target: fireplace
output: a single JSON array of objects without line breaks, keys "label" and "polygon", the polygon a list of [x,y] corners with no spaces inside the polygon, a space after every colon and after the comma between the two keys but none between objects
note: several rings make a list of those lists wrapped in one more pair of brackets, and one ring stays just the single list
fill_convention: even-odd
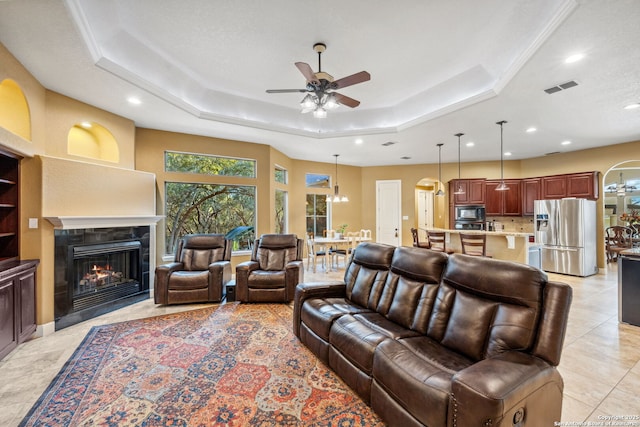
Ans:
[{"label": "fireplace", "polygon": [[149,226],[123,227],[69,230],[55,230],[55,322],[57,330],[122,307],[149,297]]}]

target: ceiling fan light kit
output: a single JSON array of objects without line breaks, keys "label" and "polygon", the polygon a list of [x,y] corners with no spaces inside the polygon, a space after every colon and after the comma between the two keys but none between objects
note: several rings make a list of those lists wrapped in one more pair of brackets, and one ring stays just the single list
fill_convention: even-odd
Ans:
[{"label": "ceiling fan light kit", "polygon": [[307,63],[301,62],[296,62],[295,65],[306,79],[307,83],[305,89],[270,89],[265,92],[270,93],[307,93],[300,103],[301,113],[313,112],[314,118],[323,118],[327,117],[327,110],[331,110],[336,108],[340,105],[344,105],[355,109],[360,103],[359,101],[334,91],[340,89],[363,82],[370,80],[370,74],[364,71],[336,80],[329,74],[321,70],[321,55],[326,49],[325,43],[317,43],[312,47],[318,54],[318,72],[314,73],[312,69]]}]

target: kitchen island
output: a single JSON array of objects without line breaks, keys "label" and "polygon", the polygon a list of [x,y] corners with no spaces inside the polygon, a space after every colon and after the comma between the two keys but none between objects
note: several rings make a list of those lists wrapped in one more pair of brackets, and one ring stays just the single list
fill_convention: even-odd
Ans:
[{"label": "kitchen island", "polygon": [[457,229],[443,229],[433,228],[428,231],[440,231],[446,233],[446,247],[458,253],[462,252],[461,244],[459,234],[484,234],[487,236],[486,241],[486,250],[487,256],[497,259],[512,261],[527,264],[534,264],[530,258],[530,250],[536,246],[533,242],[533,233],[505,231],[455,230]]}]

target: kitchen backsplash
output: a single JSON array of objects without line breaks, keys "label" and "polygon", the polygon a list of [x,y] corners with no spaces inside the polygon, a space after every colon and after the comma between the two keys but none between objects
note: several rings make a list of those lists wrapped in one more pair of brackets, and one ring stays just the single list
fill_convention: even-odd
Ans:
[{"label": "kitchen backsplash", "polygon": [[514,217],[506,216],[508,217],[496,216],[487,216],[486,221],[492,221],[494,220],[503,224],[504,228],[504,231],[508,231],[530,233],[534,233],[534,225],[532,216],[519,217]]}]

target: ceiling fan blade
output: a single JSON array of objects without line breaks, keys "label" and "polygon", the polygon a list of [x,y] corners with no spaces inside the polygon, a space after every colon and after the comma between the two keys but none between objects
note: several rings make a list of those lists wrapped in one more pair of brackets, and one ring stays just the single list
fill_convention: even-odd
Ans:
[{"label": "ceiling fan blade", "polygon": [[359,106],[360,102],[360,101],[354,99],[344,95],[337,93],[333,93],[337,102],[343,105],[353,108]]},{"label": "ceiling fan blade", "polygon": [[307,82],[312,83],[316,87],[319,83],[312,69],[307,63],[301,62],[296,62],[295,65],[300,71],[304,76],[307,81]]},{"label": "ceiling fan blade", "polygon": [[308,91],[305,89],[272,89],[270,90],[266,90],[267,93],[304,93]]},{"label": "ceiling fan blade", "polygon": [[361,72],[339,79],[335,81],[331,84],[331,89],[339,89],[370,80],[371,77],[369,73],[365,71],[361,71]]}]

